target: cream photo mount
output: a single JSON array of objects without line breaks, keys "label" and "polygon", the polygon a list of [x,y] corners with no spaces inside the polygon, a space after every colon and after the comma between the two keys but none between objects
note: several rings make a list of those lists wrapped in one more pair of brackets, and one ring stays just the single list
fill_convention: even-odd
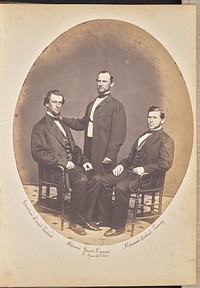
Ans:
[{"label": "cream photo mount", "polygon": [[[9,148],[3,156],[3,163],[7,163],[6,173],[2,183],[2,214],[1,218],[2,234],[2,268],[1,275],[4,285],[19,286],[53,285],[60,286],[113,285],[117,286],[124,285],[191,285],[195,283],[196,249],[196,155],[196,80],[195,38],[196,33],[195,10],[194,6],[155,7],[147,6],[138,7],[85,5],[51,6],[46,9],[45,5],[14,5],[0,6],[0,12],[3,16],[1,22],[1,33],[4,41],[2,67],[10,67],[6,72],[2,69],[1,74],[5,82],[2,91],[6,98],[1,100],[7,112],[2,122],[4,143]],[[192,108],[194,127],[193,149],[186,174],[173,200],[168,208],[158,220],[145,231],[125,242],[119,243],[104,247],[84,245],[63,237],[48,226],[32,207],[22,186],[16,166],[13,148],[13,119],[17,101],[24,82],[33,64],[45,48],[60,35],[71,28],[93,19],[114,19],[134,24],[148,32],[165,47],[179,67],[187,86]],[[30,262],[34,266],[32,272],[28,268]],[[56,278],[53,272],[56,266],[61,268],[56,271]],[[187,218],[184,212],[184,208],[188,209]],[[156,259],[156,273],[153,264]],[[186,48],[180,50],[181,46]],[[12,78],[12,85],[9,84]],[[191,39],[190,43],[186,40]]]}]

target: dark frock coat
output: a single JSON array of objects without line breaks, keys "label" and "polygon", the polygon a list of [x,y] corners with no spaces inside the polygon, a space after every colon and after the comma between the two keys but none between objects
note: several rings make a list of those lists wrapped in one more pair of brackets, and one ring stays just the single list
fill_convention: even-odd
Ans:
[{"label": "dark frock coat", "polygon": [[[117,99],[113,98],[110,93],[96,108],[94,113],[93,126],[93,133],[91,149],[91,154],[89,153],[90,147],[89,139],[91,139],[87,137],[87,130],[90,118],[89,120],[92,107],[96,99],[88,104],[84,117],[82,119],[66,118],[62,119],[69,125],[70,128],[81,131],[81,130],[85,130],[84,147],[84,153],[90,160],[96,172],[102,175],[106,173],[111,172],[116,165],[117,161],[117,155],[119,151],[121,146],[124,142],[126,137],[126,116],[123,104],[120,103]],[[112,164],[106,165],[105,166],[102,162],[105,156],[113,160]]]}]

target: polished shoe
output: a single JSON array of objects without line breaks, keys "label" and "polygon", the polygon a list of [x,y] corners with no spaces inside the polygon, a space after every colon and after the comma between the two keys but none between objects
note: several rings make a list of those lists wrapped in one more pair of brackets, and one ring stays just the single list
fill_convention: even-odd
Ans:
[{"label": "polished shoe", "polygon": [[96,223],[89,222],[85,222],[84,224],[84,228],[90,230],[94,231],[98,231],[100,229],[94,224]]},{"label": "polished shoe", "polygon": [[85,236],[86,235],[86,231],[85,230],[81,225],[70,222],[69,226],[69,230],[70,229],[75,233],[81,236]]},{"label": "polished shoe", "polygon": [[99,220],[100,221],[96,221],[95,224],[97,227],[110,227],[110,224],[108,222]]},{"label": "polished shoe", "polygon": [[116,229],[110,228],[110,229],[106,231],[103,235],[106,237],[117,236],[124,233],[124,229],[120,228],[122,229]]}]

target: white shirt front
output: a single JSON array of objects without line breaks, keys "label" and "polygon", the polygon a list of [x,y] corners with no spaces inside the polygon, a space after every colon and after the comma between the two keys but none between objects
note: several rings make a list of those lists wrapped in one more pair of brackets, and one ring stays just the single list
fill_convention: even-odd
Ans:
[{"label": "white shirt front", "polygon": [[138,139],[138,143],[137,150],[140,150],[143,145],[144,145],[146,141],[144,140],[148,140],[147,139],[151,134],[152,136],[152,133],[161,129],[162,129],[162,126],[158,128],[151,132],[148,132],[146,133]]},{"label": "white shirt front", "polygon": [[96,109],[96,107],[108,96],[103,97],[105,98],[101,98],[97,97],[95,101],[91,110],[90,116],[90,120],[88,126],[87,133],[87,137],[93,137],[93,125],[94,113]]},{"label": "white shirt front", "polygon": [[146,141],[145,140],[153,133],[146,133],[138,139],[138,146],[137,150],[141,149],[141,148],[145,143]]},{"label": "white shirt front", "polygon": [[[58,121],[54,120],[55,123],[61,131],[63,133],[64,137],[66,137],[66,133],[60,122],[57,120]],[[47,114],[53,118],[55,118],[55,116],[49,111],[47,111]],[[60,117],[59,117],[60,119],[62,118]]]}]

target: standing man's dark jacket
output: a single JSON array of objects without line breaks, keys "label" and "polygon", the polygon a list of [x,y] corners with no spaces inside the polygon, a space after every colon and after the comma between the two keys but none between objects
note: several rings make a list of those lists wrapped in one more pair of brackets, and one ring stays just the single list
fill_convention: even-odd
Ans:
[{"label": "standing man's dark jacket", "polygon": [[[89,147],[89,139],[87,136],[87,130],[90,119],[90,113],[95,100],[89,103],[86,109],[85,116],[81,119],[67,118],[63,119],[72,129],[79,130],[85,130],[84,153],[89,159],[91,162],[95,171],[103,175],[107,172],[110,172],[116,166],[117,160],[117,155],[119,151],[121,146],[124,142],[126,137],[126,116],[123,104],[120,103],[117,99],[113,98],[111,94],[107,94],[109,95],[96,107],[94,114],[93,125],[93,133],[92,142],[91,155],[88,155]],[[102,162],[105,156],[113,160],[111,164],[105,166]]]}]

